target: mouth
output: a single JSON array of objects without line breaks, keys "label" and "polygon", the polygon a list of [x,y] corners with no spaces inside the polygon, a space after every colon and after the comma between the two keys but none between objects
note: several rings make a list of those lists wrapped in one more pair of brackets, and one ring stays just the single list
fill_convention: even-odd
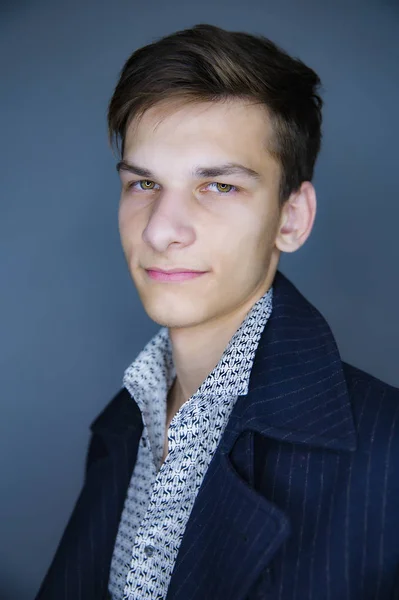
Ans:
[{"label": "mouth", "polygon": [[207,273],[204,271],[196,271],[182,268],[178,268],[169,270],[163,270],[153,267],[145,270],[149,278],[156,281],[163,282],[179,282],[193,279],[201,276]]}]

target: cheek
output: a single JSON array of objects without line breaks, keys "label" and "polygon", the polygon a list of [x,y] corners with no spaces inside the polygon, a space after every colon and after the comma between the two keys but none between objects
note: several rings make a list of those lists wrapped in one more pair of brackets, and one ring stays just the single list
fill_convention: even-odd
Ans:
[{"label": "cheek", "polygon": [[121,197],[119,202],[118,213],[118,221],[120,231],[123,228],[127,218],[127,206],[122,197]]},{"label": "cheek", "polygon": [[126,212],[123,207],[124,206],[120,206],[118,214],[118,220],[119,232],[123,248],[126,250],[126,246],[128,242],[129,237],[128,233],[129,229],[128,225],[128,221],[127,217]]},{"label": "cheek", "polygon": [[140,235],[141,220],[137,214],[137,211],[132,210],[132,205],[122,201],[119,206],[118,217],[118,222],[120,235],[123,247],[125,248],[130,247],[135,243]]},{"label": "cheek", "polygon": [[210,243],[214,251],[214,256],[220,256],[224,264],[229,263],[235,264],[237,269],[238,267],[246,268],[250,265],[252,269],[255,262],[264,262],[270,254],[273,246],[273,240],[274,226],[263,217],[251,215],[241,215],[240,219],[234,222],[230,221],[225,223],[222,231],[218,230],[218,235],[210,237]]}]

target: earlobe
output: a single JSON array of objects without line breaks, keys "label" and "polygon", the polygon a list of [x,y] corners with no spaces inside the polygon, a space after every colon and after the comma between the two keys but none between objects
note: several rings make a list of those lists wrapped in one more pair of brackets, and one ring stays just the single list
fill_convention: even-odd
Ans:
[{"label": "earlobe", "polygon": [[276,239],[276,247],[282,252],[287,252],[287,253],[296,251],[299,247],[298,242],[298,229],[295,220],[296,215],[291,204],[287,203],[284,208],[284,214],[282,214],[282,218],[279,230]]},{"label": "earlobe", "polygon": [[281,215],[280,224],[276,239],[275,246],[282,252],[295,252],[305,243],[311,232],[316,214],[316,196],[314,186],[309,182],[303,182],[298,190],[292,193],[282,208]]}]

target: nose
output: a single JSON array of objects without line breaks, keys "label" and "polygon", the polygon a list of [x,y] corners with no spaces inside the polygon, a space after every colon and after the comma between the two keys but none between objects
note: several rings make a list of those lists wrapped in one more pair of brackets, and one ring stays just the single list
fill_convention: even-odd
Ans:
[{"label": "nose", "polygon": [[175,244],[184,247],[190,245],[195,240],[194,217],[193,212],[189,207],[190,202],[188,198],[180,194],[174,194],[168,193],[159,198],[154,206],[142,235],[144,241],[148,244],[156,251],[161,253],[166,251],[171,244]]}]

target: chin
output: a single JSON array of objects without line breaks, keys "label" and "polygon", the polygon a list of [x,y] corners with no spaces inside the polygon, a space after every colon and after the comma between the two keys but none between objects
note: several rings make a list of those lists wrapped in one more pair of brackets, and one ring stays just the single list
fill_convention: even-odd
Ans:
[{"label": "chin", "polygon": [[161,326],[166,327],[171,329],[192,327],[198,325],[202,320],[198,318],[198,314],[189,314],[189,311],[185,312],[179,311],[178,307],[173,310],[164,310],[148,309],[144,307],[149,317]]},{"label": "chin", "polygon": [[185,301],[182,299],[178,301],[170,299],[164,298],[151,299],[147,298],[142,298],[143,306],[147,314],[153,321],[161,326],[169,328],[182,328],[193,327],[207,319],[203,312],[203,308],[191,302]]}]

